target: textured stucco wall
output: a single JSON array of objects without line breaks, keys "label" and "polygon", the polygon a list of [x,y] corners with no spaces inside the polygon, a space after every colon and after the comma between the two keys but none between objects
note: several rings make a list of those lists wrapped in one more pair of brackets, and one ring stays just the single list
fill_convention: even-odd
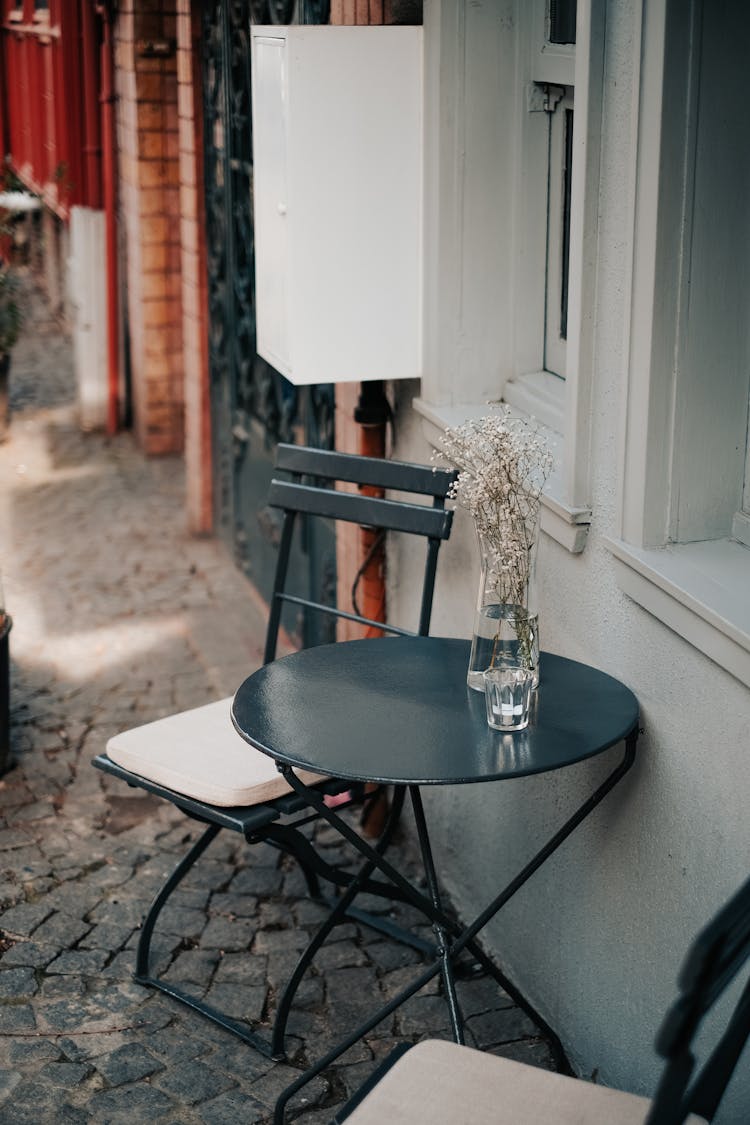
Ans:
[{"label": "textured stucco wall", "polygon": [[[653,1035],[674,992],[679,963],[693,935],[747,875],[750,840],[747,812],[750,691],[629,599],[619,589],[605,536],[618,536],[628,331],[625,312],[633,246],[627,218],[633,185],[632,62],[635,3],[608,4],[597,298],[595,379],[592,406],[592,526],[585,551],[576,557],[543,535],[539,560],[542,648],[596,665],[624,681],[639,697],[644,729],[634,770],[509,905],[488,931],[489,941],[512,977],[558,1032],[578,1073],[634,1091],[651,1092],[661,1066],[653,1051]],[[443,875],[464,917],[477,911],[589,793],[622,753],[621,747],[561,774],[507,783],[430,792],[427,804]],[[478,567],[470,524],[461,512],[442,558],[432,632],[466,637],[470,633]],[[396,386],[398,457],[426,461],[432,452],[410,403],[416,386]],[[415,601],[417,562],[394,546],[389,559],[390,603],[396,617]],[[750,1061],[745,1061],[719,1119],[724,1122],[747,1121],[750,1102]]]},{"label": "textured stucco wall", "polygon": [[[617,588],[613,561],[601,538],[614,532],[612,497],[617,469],[607,437],[617,420],[614,394],[603,386],[596,397],[594,521],[584,555],[574,557],[545,536],[539,551],[542,647],[598,667],[622,679],[638,695],[644,730],[635,767],[605,802],[519,894],[488,931],[490,942],[515,981],[559,1033],[577,1072],[638,1092],[650,1092],[660,1067],[651,1047],[658,1022],[674,994],[679,961],[696,931],[747,876],[748,845],[747,785],[750,733],[748,689],[631,601]],[[584,763],[562,774],[478,787],[430,792],[426,798],[446,881],[458,907],[467,918],[486,903],[591,790],[622,753],[619,747],[594,763]],[[469,636],[478,570],[471,526],[459,512],[452,539],[443,550],[432,632],[438,635]],[[396,548],[389,560],[393,619],[400,619],[416,601],[415,559],[402,557]],[[431,451],[418,426],[403,425],[396,456],[427,461]],[[734,1105],[750,1106],[750,1073],[742,1100]],[[720,1120],[743,1122],[739,1109]]]}]

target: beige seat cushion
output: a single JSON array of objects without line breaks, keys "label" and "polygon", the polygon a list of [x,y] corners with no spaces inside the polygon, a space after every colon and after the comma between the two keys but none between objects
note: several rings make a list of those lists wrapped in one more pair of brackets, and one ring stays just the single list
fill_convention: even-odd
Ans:
[{"label": "beige seat cushion", "polygon": [[[107,754],[112,761],[135,774],[187,796],[223,807],[248,806],[266,802],[290,792],[290,787],[278,771],[273,759],[253,748],[235,732],[230,715],[232,696],[218,702],[170,716],[114,736],[107,744]],[[297,771],[303,781],[312,783],[325,779],[313,773]]]},{"label": "beige seat cushion", "polygon": [[[649,1099],[546,1071],[449,1042],[426,1040],[401,1057],[346,1121],[346,1125],[499,1125],[642,1125],[650,1106]],[[692,1116],[686,1120],[693,1125],[700,1125],[704,1119]]]}]

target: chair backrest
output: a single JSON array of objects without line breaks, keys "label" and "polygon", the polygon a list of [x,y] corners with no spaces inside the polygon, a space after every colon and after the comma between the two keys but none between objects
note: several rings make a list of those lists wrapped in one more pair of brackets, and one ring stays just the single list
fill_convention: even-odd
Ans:
[{"label": "chair backrest", "polygon": [[704,1063],[694,1076],[693,1040],[703,1019],[750,958],[750,881],[749,879],[698,935],[685,958],[678,980],[679,996],[666,1015],[656,1039],[656,1050],[667,1062],[646,1125],[668,1125],[683,1121],[691,1113],[712,1121],[750,1033],[750,982],[746,983],[721,1037]]},{"label": "chair backrest", "polygon": [[[293,445],[279,444],[275,472],[269,491],[268,504],[284,512],[266,641],[265,662],[274,659],[283,605],[289,603],[401,635],[426,635],[429,629],[438,553],[441,542],[449,537],[453,513],[445,509],[445,499],[456,472],[402,462],[352,455]],[[427,544],[418,627],[412,630],[373,620],[362,615],[289,593],[285,589],[295,518],[299,514],[344,521],[370,528],[411,534],[425,539]],[[385,490],[432,499],[432,504],[384,497]],[[353,483],[370,493],[335,490],[335,482]],[[289,479],[278,478],[277,472],[283,472]]]}]

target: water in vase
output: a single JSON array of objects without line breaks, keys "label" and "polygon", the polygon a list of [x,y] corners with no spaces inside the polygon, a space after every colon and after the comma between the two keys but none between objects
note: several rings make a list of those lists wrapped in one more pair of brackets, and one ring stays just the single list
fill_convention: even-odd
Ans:
[{"label": "water in vase", "polygon": [[530,614],[521,607],[506,603],[492,603],[481,607],[476,612],[467,680],[468,687],[484,693],[483,673],[486,669],[501,662],[529,667],[534,670],[534,688],[538,683],[539,648],[538,641],[538,614]]}]

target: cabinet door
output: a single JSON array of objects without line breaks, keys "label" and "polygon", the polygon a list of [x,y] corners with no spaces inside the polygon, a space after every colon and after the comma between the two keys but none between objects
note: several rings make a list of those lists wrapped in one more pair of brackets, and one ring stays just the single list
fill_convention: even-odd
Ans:
[{"label": "cabinet door", "polygon": [[287,58],[286,39],[259,36],[255,41],[253,119],[255,234],[256,254],[257,350],[283,374],[289,376],[292,364],[288,324],[288,239],[286,209],[287,195]]},{"label": "cabinet door", "polygon": [[253,28],[253,83],[258,353],[296,385],[419,377],[421,373],[422,175],[422,28],[389,26],[296,26],[285,28]]}]

